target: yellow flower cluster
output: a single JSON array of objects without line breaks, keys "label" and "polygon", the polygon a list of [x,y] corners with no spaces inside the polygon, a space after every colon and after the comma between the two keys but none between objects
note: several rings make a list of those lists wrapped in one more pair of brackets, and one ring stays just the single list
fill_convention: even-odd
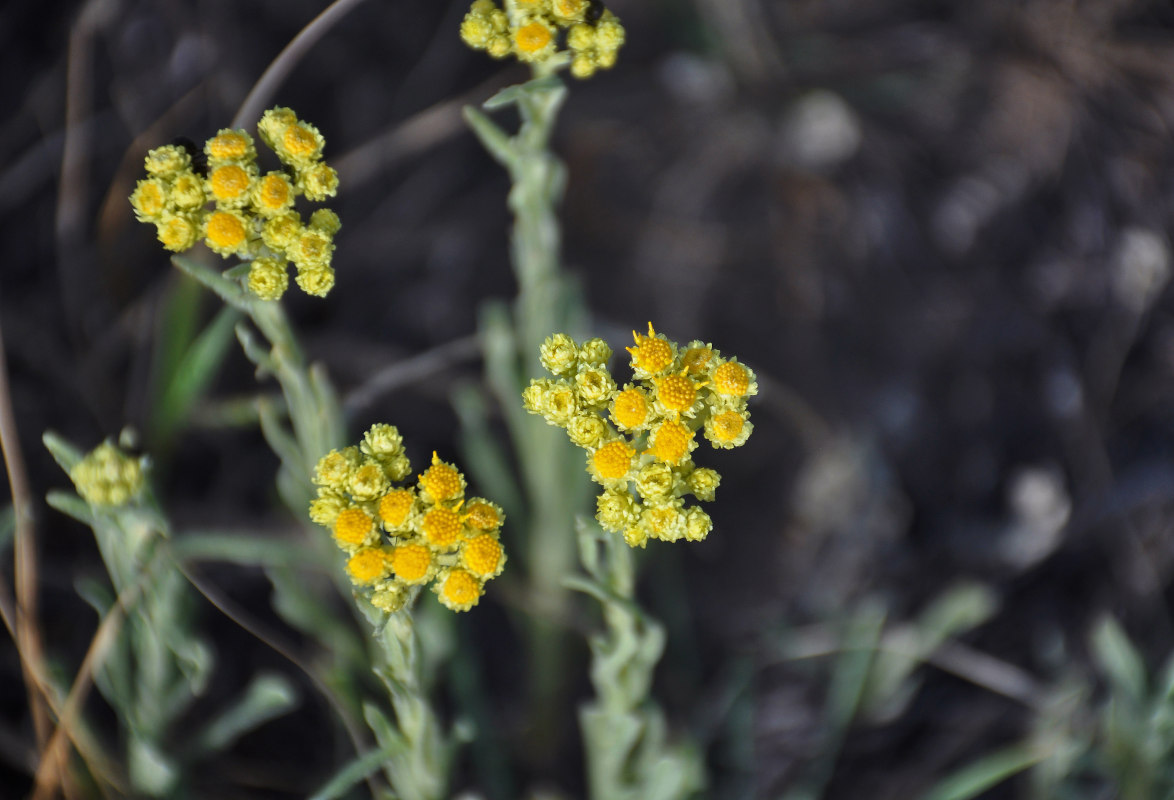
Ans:
[{"label": "yellow flower cluster", "polygon": [[442,604],[455,611],[464,611],[475,605],[483,594],[485,582],[501,574],[506,558],[498,533],[505,516],[500,506],[484,498],[465,498],[466,479],[454,466],[436,457],[413,486],[400,485],[412,472],[399,432],[393,425],[377,424],[367,431],[360,445],[330,452],[317,463],[314,479],[319,491],[309,510],[311,520],[332,530],[336,543],[348,555],[347,570],[352,582],[368,594],[372,603],[386,612],[401,609],[411,594],[409,588],[431,582]]},{"label": "yellow flower cluster", "polygon": [[234,255],[251,262],[247,285],[252,293],[264,300],[278,300],[289,285],[287,266],[291,260],[297,268],[296,283],[305,292],[322,298],[333,288],[335,277],[331,262],[334,249],[333,237],[340,228],[339,216],[327,208],[317,209],[305,224],[293,204],[299,195],[318,203],[337,194],[338,173],[322,160],[324,138],[314,126],[298,119],[293,110],[279,107],[266,111],[258,124],[258,136],[281,159],[283,169],[260,174],[254,140],[244,129],[223,129],[207,141],[202,154],[176,143],[151,150],[144,161],[148,177],[138,182],[129,200],[139,221],[154,223],[164,248],[177,252],[186,251],[203,239],[209,248],[223,257]]},{"label": "yellow flower cluster", "polygon": [[698,501],[713,501],[721,476],[714,470],[695,466],[691,458],[699,429],[714,448],[728,449],[744,444],[752,432],[746,398],[758,393],[754,372],[735,358],[725,358],[709,344],[694,340],[683,348],[655,331],[650,322],[647,336],[634,332],[635,345],[629,348],[634,381],[618,387],[607,368],[612,349],[601,339],[591,339],[580,344],[561,332],[546,339],[539,354],[543,367],[556,377],[533,380],[523,394],[525,409],[566,430],[571,441],[587,451],[587,469],[593,479],[604,487],[597,499],[597,519],[604,529],[622,533],[629,546],[644,546],[650,537],[666,541],[705,539],[713,525],[709,515],[698,506],[685,507],[684,496],[693,495]]},{"label": "yellow flower cluster", "polygon": [[110,442],[105,442],[86,455],[70,469],[69,476],[80,496],[93,506],[118,506],[126,504],[140,494],[144,485],[143,459],[127,455]]},{"label": "yellow flower cluster", "polygon": [[625,39],[625,31],[618,18],[603,6],[601,0],[504,0],[504,8],[499,8],[493,0],[475,0],[463,20],[460,31],[462,40],[472,48],[486,51],[490,56],[500,59],[512,54],[522,61],[537,64],[569,62],[571,74],[578,78],[586,78],[615,64],[618,52]]}]

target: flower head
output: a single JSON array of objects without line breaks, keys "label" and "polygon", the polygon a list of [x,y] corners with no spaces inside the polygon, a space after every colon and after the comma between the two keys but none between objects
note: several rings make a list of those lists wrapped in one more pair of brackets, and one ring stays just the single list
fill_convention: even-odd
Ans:
[{"label": "flower head", "polygon": [[597,71],[614,65],[618,51],[624,40],[624,29],[616,17],[596,0],[505,0],[504,10],[491,0],[475,0],[460,25],[460,37],[470,48],[486,51],[491,57],[500,58],[512,54],[521,61],[532,64],[539,75],[570,64],[572,75],[585,79]]},{"label": "flower head", "polygon": [[169,250],[180,252],[191,248],[202,238],[210,249],[221,255],[267,262],[250,270],[243,283],[251,293],[264,300],[278,300],[290,282],[276,273],[292,261],[299,269],[296,283],[305,293],[324,297],[334,285],[333,237],[340,227],[337,215],[328,209],[316,209],[307,227],[294,207],[299,196],[316,203],[338,193],[338,172],[322,160],[325,141],[316,127],[299,119],[289,108],[267,110],[258,124],[258,133],[286,168],[261,175],[253,138],[244,130],[222,129],[204,144],[208,168],[193,166],[191,153],[180,145],[167,145],[151,150],[144,161],[148,177],[138,183],[130,199],[137,220],[156,224],[159,240]]},{"label": "flower head", "polygon": [[69,476],[80,497],[92,506],[122,506],[132,501],[142,493],[145,483],[144,459],[131,456],[125,453],[108,440],[100,445],[85,456],[69,470]]},{"label": "flower head", "polygon": [[695,340],[682,347],[649,325],[647,334],[633,333],[634,345],[628,348],[634,380],[619,388],[605,367],[612,350],[600,338],[578,344],[561,332],[547,338],[540,351],[540,361],[556,378],[536,378],[522,394],[525,409],[564,429],[572,442],[587,451],[587,472],[604,488],[598,497],[596,518],[604,529],[621,534],[629,546],[644,546],[649,539],[702,541],[709,533],[713,521],[697,506],[685,507],[687,495],[701,502],[712,502],[721,479],[715,470],[694,465],[692,455],[699,444],[699,430],[714,449],[725,450],[743,445],[753,431],[746,400],[758,391],[753,371],[735,358],[725,358],[709,343]]},{"label": "flower head", "polygon": [[375,424],[365,433],[359,445],[329,452],[318,461],[313,478],[319,493],[309,508],[312,521],[330,528],[338,545],[347,555],[346,570],[357,590],[378,608],[394,612],[415,597],[415,587],[431,582],[441,602],[453,610],[466,611],[482,596],[485,582],[500,574],[507,560],[498,535],[505,516],[500,506],[485,498],[465,498],[466,480],[458,469],[434,453],[432,463],[412,486],[399,485],[410,473],[401,435],[393,425]]}]

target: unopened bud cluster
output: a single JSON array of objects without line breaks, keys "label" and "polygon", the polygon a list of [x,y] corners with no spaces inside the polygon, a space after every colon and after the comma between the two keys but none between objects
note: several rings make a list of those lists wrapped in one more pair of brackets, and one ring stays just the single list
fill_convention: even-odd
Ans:
[{"label": "unopened bud cluster", "polygon": [[126,454],[110,442],[105,442],[86,455],[70,469],[69,476],[79,495],[92,506],[122,506],[133,500],[142,492],[144,485],[144,459]]},{"label": "unopened bud cluster", "polygon": [[725,358],[709,344],[694,340],[683,348],[655,331],[650,322],[647,336],[633,332],[635,345],[629,348],[634,381],[619,387],[606,367],[612,351],[603,339],[591,339],[580,344],[561,332],[547,338],[539,351],[543,367],[555,377],[533,380],[523,394],[525,409],[566,430],[570,440],[587,451],[587,471],[604,489],[597,499],[597,519],[604,529],[621,533],[630,546],[644,546],[650,537],[666,541],[704,539],[713,526],[709,515],[698,506],[685,506],[688,494],[701,501],[713,501],[721,477],[715,470],[696,466],[691,459],[698,431],[714,448],[727,449],[745,444],[752,431],[746,399],[758,393],[754,372],[735,358]]},{"label": "unopened bud cluster", "polygon": [[348,555],[347,570],[353,584],[381,609],[391,612],[402,608],[411,595],[411,587],[430,583],[444,605],[455,611],[466,611],[480,600],[486,582],[500,574],[506,560],[498,532],[505,517],[499,505],[479,497],[465,499],[466,478],[453,465],[440,460],[437,455],[413,486],[402,484],[412,471],[399,432],[393,425],[377,424],[367,431],[360,445],[330,452],[318,461],[313,480],[319,489],[308,513],[314,522],[332,530],[336,544]]},{"label": "unopened bud cluster", "polygon": [[323,161],[324,138],[315,126],[300,120],[291,109],[278,107],[265,112],[257,127],[260,138],[277,156],[284,168],[262,174],[257,164],[257,153],[253,138],[244,129],[223,129],[207,141],[202,152],[175,143],[150,150],[145,161],[148,178],[139,181],[129,200],[139,221],[154,223],[164,248],[177,252],[188,250],[201,240],[221,257],[235,256],[252,262],[246,283],[252,293],[264,300],[278,300],[289,286],[287,267],[291,260],[297,269],[296,282],[305,293],[323,297],[333,288],[335,277],[331,262],[340,218],[326,207],[313,212],[306,223],[294,206],[298,196],[317,203],[337,194],[338,173]]},{"label": "unopened bud cluster", "polygon": [[461,39],[472,48],[486,51],[490,56],[500,59],[512,55],[525,62],[536,64],[569,63],[571,74],[578,78],[588,78],[598,70],[613,67],[625,38],[625,31],[619,20],[598,0],[504,0],[504,9],[491,0],[475,0],[461,24]]}]

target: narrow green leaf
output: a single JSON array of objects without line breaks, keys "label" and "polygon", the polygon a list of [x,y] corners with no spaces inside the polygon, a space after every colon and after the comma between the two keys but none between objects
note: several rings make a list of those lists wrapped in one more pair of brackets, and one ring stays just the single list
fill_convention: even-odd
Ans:
[{"label": "narrow green leaf", "polygon": [[925,795],[921,800],[970,800],[1011,777],[1039,763],[1047,755],[1025,745],[1018,745],[987,755],[964,767],[940,782]]},{"label": "narrow green leaf", "polygon": [[296,565],[306,567],[320,566],[314,554],[290,539],[259,537],[254,531],[226,532],[196,532],[190,531],[170,543],[175,558],[187,561],[210,561],[230,563],[245,566]]},{"label": "narrow green leaf", "polygon": [[59,490],[51,490],[45,498],[49,506],[92,528],[95,523],[95,519],[89,505],[79,497],[70,492]]},{"label": "narrow green leaf", "polygon": [[83,458],[83,453],[66,440],[54,432],[46,430],[41,440],[62,469],[68,474],[73,467]]},{"label": "narrow green leaf", "polygon": [[1091,637],[1092,655],[1115,691],[1122,692],[1135,703],[1141,703],[1146,694],[1146,671],[1143,660],[1118,622],[1111,617],[1105,616],[1096,624]]},{"label": "narrow green leaf", "polygon": [[258,676],[250,683],[241,699],[214,718],[197,737],[195,744],[196,751],[201,754],[219,752],[226,749],[241,736],[270,720],[287,712],[298,703],[297,689],[285,677],[275,673],[265,673]]},{"label": "narrow green leaf", "polygon": [[378,770],[391,754],[387,749],[375,749],[358,756],[343,767],[316,792],[308,800],[335,800],[343,796],[346,791]]},{"label": "narrow green leaf", "polygon": [[227,307],[221,310],[185,352],[170,375],[160,397],[152,424],[154,441],[168,442],[188,418],[192,409],[205,394],[226,358],[240,312],[233,308]]},{"label": "narrow green leaf", "polygon": [[462,110],[465,119],[484,146],[495,159],[508,169],[512,169],[517,159],[516,147],[506,133],[484,114],[471,106],[467,106]]},{"label": "narrow green leaf", "polygon": [[196,280],[219,296],[226,302],[240,310],[248,313],[252,304],[250,299],[238,283],[188,257],[179,255],[171,257],[172,264],[183,272]]}]

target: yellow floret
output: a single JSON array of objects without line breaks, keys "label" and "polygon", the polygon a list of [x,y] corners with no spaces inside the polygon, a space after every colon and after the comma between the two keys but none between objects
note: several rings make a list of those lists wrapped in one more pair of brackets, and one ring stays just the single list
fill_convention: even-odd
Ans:
[{"label": "yellow floret", "polygon": [[618,426],[624,429],[633,429],[641,427],[647,420],[649,408],[647,400],[643,392],[636,388],[626,388],[615,397],[611,410],[611,416]]},{"label": "yellow floret", "polygon": [[246,131],[240,130],[225,129],[220,131],[205,144],[205,151],[211,162],[251,160],[255,155],[255,149],[252,139]]},{"label": "yellow floret", "polygon": [[341,228],[341,222],[337,213],[327,208],[321,208],[314,211],[311,215],[309,223],[309,227],[316,229],[324,233],[328,236],[333,237]]},{"label": "yellow floret", "polygon": [[574,22],[583,22],[588,5],[588,0],[552,0],[551,9],[554,16],[564,25]]},{"label": "yellow floret", "polygon": [[312,296],[325,297],[333,287],[335,282],[335,274],[333,269],[328,266],[309,268],[301,268],[294,279],[301,290]]},{"label": "yellow floret", "polygon": [[419,478],[420,486],[427,494],[433,503],[441,503],[458,498],[463,495],[465,484],[463,477],[460,472],[450,465],[440,460],[438,456],[434,451],[432,464]]},{"label": "yellow floret", "polygon": [[273,217],[286,211],[293,205],[295,197],[293,185],[285,174],[280,172],[270,172],[258,181],[253,192],[253,202],[258,212],[267,217]]},{"label": "yellow floret", "polygon": [[146,171],[151,175],[162,178],[170,178],[181,171],[189,169],[191,162],[190,156],[185,149],[176,145],[165,145],[148,152],[145,161]]},{"label": "yellow floret", "polygon": [[493,26],[487,15],[476,14],[471,12],[463,19],[460,29],[460,37],[466,44],[475,49],[485,49],[494,32]]},{"label": "yellow floret", "polygon": [[553,51],[555,42],[553,30],[545,23],[539,20],[535,20],[515,30],[514,36],[514,46],[520,60],[525,61],[536,61],[544,59]]},{"label": "yellow floret", "polygon": [[234,207],[240,205],[247,201],[252,184],[252,177],[247,170],[236,164],[227,164],[216,168],[210,173],[208,181],[210,190],[215,200],[220,204],[226,204]]},{"label": "yellow floret", "polygon": [[144,485],[144,474],[141,460],[125,454],[110,442],[104,442],[76,463],[69,471],[69,476],[80,496],[91,505],[102,506],[116,506],[125,504],[141,493]]},{"label": "yellow floret", "polygon": [[708,368],[713,355],[713,351],[711,347],[699,343],[691,344],[682,357],[682,365],[689,374],[693,375],[704,373]]},{"label": "yellow floret", "polygon": [[324,144],[324,139],[314,126],[300,122],[286,126],[280,137],[280,145],[277,150],[279,156],[283,156],[297,163],[308,163],[318,158],[321,154]]},{"label": "yellow floret", "polygon": [[598,67],[593,56],[581,53],[574,56],[571,62],[570,69],[572,76],[578,79],[585,79],[590,77],[597,71]]},{"label": "yellow floret", "polygon": [[348,490],[356,501],[372,501],[384,494],[388,488],[388,481],[381,466],[373,460],[368,459],[350,474],[348,481]]},{"label": "yellow floret", "polygon": [[251,262],[247,283],[249,290],[261,300],[272,301],[279,300],[288,287],[289,280],[285,263],[272,258],[257,258]]},{"label": "yellow floret", "polygon": [[373,519],[361,509],[351,507],[340,512],[335,523],[334,534],[340,543],[350,546],[358,546],[367,541],[372,531]]},{"label": "yellow floret", "polygon": [[200,237],[200,229],[194,215],[165,212],[157,225],[157,237],[166,249],[176,252],[181,252],[193,247]]},{"label": "yellow floret", "polygon": [[670,464],[677,464],[690,452],[695,444],[693,432],[679,422],[672,420],[666,420],[652,433],[652,442],[648,452],[657,458]]},{"label": "yellow floret", "polygon": [[390,529],[400,529],[406,521],[410,511],[412,510],[415,498],[411,491],[406,489],[393,489],[381,499],[378,510],[381,519],[386,527]]},{"label": "yellow floret", "polygon": [[662,405],[671,412],[679,413],[688,410],[696,400],[696,386],[690,379],[681,375],[669,375],[657,381],[657,398]]},{"label": "yellow floret", "polygon": [[433,565],[433,558],[431,550],[422,544],[414,543],[409,543],[393,548],[390,559],[392,568],[398,578],[409,584],[416,584],[426,581],[430,576]]},{"label": "yellow floret", "polygon": [[191,210],[202,207],[207,200],[204,188],[204,181],[192,171],[186,171],[178,174],[172,183],[169,200],[179,208]]},{"label": "yellow floret", "polygon": [[540,363],[548,371],[558,376],[568,376],[576,371],[578,358],[578,346],[572,337],[563,333],[556,333],[546,338],[540,347],[539,354]]},{"label": "yellow floret", "polygon": [[387,574],[389,566],[385,553],[380,548],[370,548],[359,551],[347,561],[347,570],[354,582],[360,584],[369,584],[382,578]]},{"label": "yellow floret", "polygon": [[342,489],[351,471],[357,464],[358,459],[354,456],[351,447],[341,451],[332,451],[319,459],[316,465],[313,480],[315,484],[338,490]]},{"label": "yellow floret", "polygon": [[477,603],[483,591],[481,582],[476,579],[471,573],[462,569],[455,569],[450,572],[438,589],[439,600],[452,611],[463,611],[467,610]]},{"label": "yellow floret", "polygon": [[273,250],[285,251],[299,237],[303,229],[300,216],[296,211],[289,211],[266,221],[262,229],[262,239],[265,245]]},{"label": "yellow floret", "polygon": [[333,240],[329,235],[320,229],[306,227],[301,230],[299,235],[293,240],[287,248],[288,254],[292,261],[301,269],[311,269],[324,267],[330,265],[334,248]]},{"label": "yellow floret", "polygon": [[495,531],[502,525],[504,515],[496,505],[485,500],[477,499],[465,506],[462,518],[470,527],[483,531]]},{"label": "yellow floret", "polygon": [[308,200],[315,202],[320,202],[337,194],[339,183],[338,173],[335,169],[324,163],[320,163],[300,173],[298,183]]},{"label": "yellow floret", "polygon": [[714,437],[721,442],[728,442],[736,439],[742,431],[744,423],[743,417],[735,411],[727,411],[713,417],[713,425]]},{"label": "yellow floret", "polygon": [[645,336],[633,331],[633,336],[637,346],[626,348],[631,353],[633,367],[650,375],[656,375],[667,369],[671,365],[674,358],[674,351],[668,341],[656,334],[650,321],[648,327],[649,334]]},{"label": "yellow floret", "polygon": [[500,574],[503,564],[503,549],[497,538],[493,534],[484,533],[474,537],[463,544],[461,554],[464,565],[472,574],[482,579],[490,578]]},{"label": "yellow floret", "polygon": [[168,206],[168,188],[165,182],[157,178],[138,181],[134,191],[130,197],[130,201],[135,212],[136,219],[141,222],[158,220]]},{"label": "yellow floret", "polygon": [[733,361],[729,361],[717,367],[714,371],[712,381],[713,388],[722,395],[739,397],[747,395],[750,385],[750,376],[748,370],[741,364]]},{"label": "yellow floret", "polygon": [[636,451],[623,440],[616,440],[605,445],[595,451],[591,458],[595,474],[603,480],[612,481],[624,478],[631,468],[632,462]]},{"label": "yellow floret", "polygon": [[257,126],[258,133],[268,146],[276,151],[280,146],[282,135],[287,127],[297,122],[297,116],[291,109],[283,107],[275,107],[264,112]]},{"label": "yellow floret", "polygon": [[205,224],[205,233],[206,241],[210,249],[224,257],[242,251],[246,243],[247,231],[245,220],[239,213],[232,211],[216,211],[209,215]]},{"label": "yellow floret", "polygon": [[457,544],[462,528],[462,523],[459,515],[454,511],[440,506],[427,511],[420,524],[420,528],[427,541],[434,549],[443,550],[451,549]]}]

